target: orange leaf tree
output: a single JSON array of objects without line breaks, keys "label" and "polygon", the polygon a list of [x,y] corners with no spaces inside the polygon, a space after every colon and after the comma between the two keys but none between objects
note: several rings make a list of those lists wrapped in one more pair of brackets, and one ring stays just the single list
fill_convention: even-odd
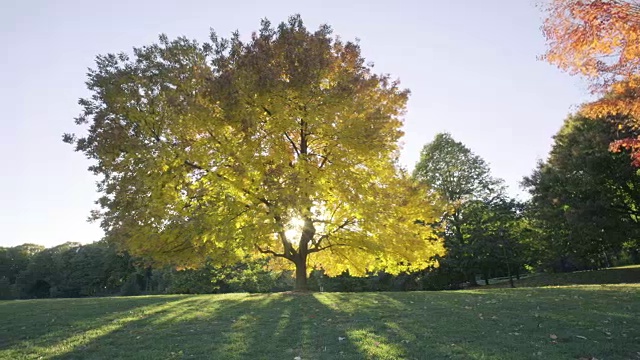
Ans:
[{"label": "orange leaf tree", "polygon": [[[542,29],[548,44],[547,52],[543,55],[543,59],[570,73],[583,75],[590,81],[592,92],[603,95],[599,100],[583,105],[581,112],[586,116],[594,118],[606,118],[618,122],[620,127],[636,130],[640,127],[640,0],[550,0],[543,7],[546,17]],[[627,138],[611,143],[611,151],[630,150],[634,164],[640,167],[640,140],[636,138]]]}]

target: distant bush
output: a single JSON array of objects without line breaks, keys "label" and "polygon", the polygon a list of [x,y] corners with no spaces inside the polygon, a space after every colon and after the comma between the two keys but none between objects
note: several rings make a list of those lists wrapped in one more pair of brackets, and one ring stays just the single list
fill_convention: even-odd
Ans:
[{"label": "distant bush", "polygon": [[15,284],[11,284],[8,278],[4,277],[0,278],[0,300],[7,300],[14,299],[18,298],[17,288],[16,288]]},{"label": "distant bush", "polygon": [[135,276],[131,276],[123,285],[120,291],[120,295],[125,296],[136,296],[141,294],[142,292]]}]

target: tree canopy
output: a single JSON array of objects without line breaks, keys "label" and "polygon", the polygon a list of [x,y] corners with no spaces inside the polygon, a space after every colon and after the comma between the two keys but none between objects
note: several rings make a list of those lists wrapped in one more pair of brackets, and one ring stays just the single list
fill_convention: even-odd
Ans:
[{"label": "tree canopy", "polygon": [[640,196],[640,176],[637,169],[631,166],[624,154],[613,154],[608,151],[608,144],[621,137],[634,136],[638,134],[620,132],[615,123],[594,120],[577,115],[568,118],[562,128],[554,138],[554,144],[549,157],[545,162],[541,162],[531,176],[526,178],[523,183],[531,195],[528,215],[538,235],[536,241],[542,245],[540,258],[559,270],[569,270],[605,266],[608,262],[607,254],[617,254],[625,244],[637,248]]},{"label": "tree canopy", "polygon": [[414,194],[425,192],[397,167],[402,118],[409,93],[388,75],[376,75],[361,56],[359,44],[332,37],[331,27],[323,26],[310,33],[298,15],[274,28],[266,19],[247,42],[236,32],[229,40],[211,33],[210,42],[202,43],[181,37],[171,41],[162,34],[159,43],[134,49],[132,58],[126,54],[98,56],[95,69],[89,71],[87,85],[93,96],[79,101],[84,110],[76,122],[80,125],[89,124],[86,136],[66,134],[63,139],[96,163],[89,169],[102,177],[97,189],[102,193],[94,219],[99,219],[106,235],[136,255],[151,255],[157,260],[185,266],[196,266],[208,259],[227,264],[260,254],[283,258],[296,265],[298,288],[306,287],[307,265],[321,267],[333,275],[348,270],[356,274],[383,268],[392,271],[423,268],[431,264],[431,257],[442,252],[442,245],[430,228],[420,224],[436,218],[439,209],[434,199]]},{"label": "tree canopy", "polygon": [[441,133],[436,135],[433,141],[425,145],[421,152],[419,161],[416,165],[413,175],[417,180],[428,185],[431,190],[448,204],[453,205],[476,199],[486,199],[497,191],[501,192],[501,183],[490,176],[490,169],[487,163],[479,156],[475,154],[462,143],[457,141],[448,133]]},{"label": "tree canopy", "polygon": [[426,185],[431,192],[425,196],[435,196],[447,206],[439,222],[444,225],[443,232],[447,254],[444,261],[448,266],[464,274],[468,281],[475,283],[475,272],[480,270],[481,252],[487,249],[487,239],[497,240],[497,231],[492,231],[490,227],[500,228],[496,220],[502,216],[495,216],[505,211],[493,211],[498,208],[497,202],[507,202],[501,181],[492,177],[487,163],[463,144],[457,141],[448,133],[440,133],[435,136],[434,140],[423,147],[419,161],[416,165],[413,175],[417,180]]},{"label": "tree canopy", "polygon": [[0,247],[0,278],[6,278],[10,283],[14,283],[20,272],[25,270],[29,263],[29,259],[45,249],[43,246],[34,244],[24,244],[10,248]]},{"label": "tree canopy", "polygon": [[[634,0],[551,0],[544,8],[546,18],[542,29],[548,44],[548,49],[543,58],[562,69],[573,74],[581,74],[589,80],[593,91],[604,96],[593,102],[583,105],[582,114],[590,118],[615,118],[620,128],[637,131],[640,126],[640,1]],[[636,136],[617,140],[611,144],[611,151],[630,150],[634,165],[640,167],[640,140]]]}]

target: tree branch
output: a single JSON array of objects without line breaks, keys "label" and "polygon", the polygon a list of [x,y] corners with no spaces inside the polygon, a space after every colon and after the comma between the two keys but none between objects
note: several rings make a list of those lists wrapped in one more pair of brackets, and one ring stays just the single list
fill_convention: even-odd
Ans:
[{"label": "tree branch", "polygon": [[[188,160],[184,160],[184,164],[198,170],[204,171],[204,172],[213,174],[218,177],[228,182],[228,183],[233,184],[233,182],[229,179],[223,175],[217,172],[214,172]],[[249,190],[245,188],[239,189],[246,194],[253,197],[262,203],[271,208],[272,203],[268,200],[255,194]]]},{"label": "tree branch", "polygon": [[287,132],[284,132],[284,134],[287,139],[293,147],[294,150],[297,156],[300,157],[300,152],[296,144],[295,143],[288,134]]},{"label": "tree branch", "polygon": [[308,252],[309,254],[322,251],[333,247],[344,246],[349,246],[346,244],[329,244],[323,247],[315,247],[308,250]]},{"label": "tree branch", "polygon": [[324,234],[319,237],[317,241],[312,241],[313,249],[312,247],[309,251],[311,252],[315,252],[320,251],[328,247],[321,247],[321,243],[332,235],[345,228],[345,227],[354,223],[352,219],[346,219],[342,224],[328,233]]},{"label": "tree branch", "polygon": [[263,105],[261,105],[262,109],[268,114],[266,115],[272,116],[272,112],[269,110]]},{"label": "tree branch", "polygon": [[263,249],[258,245],[256,245],[257,250],[261,253],[265,254],[269,254],[275,256],[275,257],[279,257],[288,258],[285,254],[279,253],[276,252],[270,249]]},{"label": "tree branch", "polygon": [[[280,239],[284,249],[284,257],[291,260],[297,253],[292,244],[287,240],[285,232],[283,230],[279,230],[278,235]],[[280,229],[283,229],[284,227],[281,216],[275,213],[273,217]]]},{"label": "tree branch", "polygon": [[322,160],[319,166],[319,169],[322,169],[325,165],[327,163],[333,163],[328,159],[331,153],[330,151],[325,155],[312,153],[312,155],[314,155],[322,159]]}]

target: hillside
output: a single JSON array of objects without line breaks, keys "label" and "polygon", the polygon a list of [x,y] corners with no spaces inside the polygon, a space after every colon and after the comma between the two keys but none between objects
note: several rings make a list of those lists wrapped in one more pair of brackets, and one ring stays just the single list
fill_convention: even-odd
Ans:
[{"label": "hillside", "polygon": [[[514,281],[515,287],[533,287],[554,286],[577,285],[612,284],[636,284],[640,283],[640,265],[633,265],[629,266],[618,267],[589,271],[584,271],[565,273],[555,273],[537,274]],[[509,287],[508,279],[503,278],[498,281],[484,288],[500,288]]]}]

